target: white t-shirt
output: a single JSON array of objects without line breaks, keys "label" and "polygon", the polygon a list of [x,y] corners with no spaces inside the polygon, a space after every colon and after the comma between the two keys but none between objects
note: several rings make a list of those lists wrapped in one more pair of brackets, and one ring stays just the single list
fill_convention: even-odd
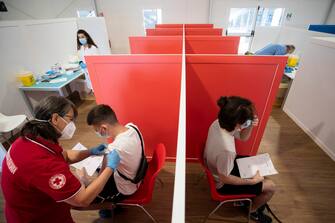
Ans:
[{"label": "white t-shirt", "polygon": [[86,47],[88,48],[86,48],[82,45],[78,51],[79,60],[84,62],[85,63],[86,63],[85,60],[84,56],[95,55],[99,55],[100,53],[99,54],[99,49],[93,45],[92,44],[90,48]]},{"label": "white t-shirt", "polygon": [[219,173],[226,176],[230,175],[231,172],[234,166],[234,161],[236,157],[235,141],[235,137],[239,138],[239,134],[235,131],[229,132],[224,129],[220,127],[218,119],[211,124],[209,129],[205,148],[204,153],[204,157],[205,163],[213,175],[216,182],[216,188],[221,188],[223,185],[219,178]]},{"label": "white t-shirt", "polygon": [[[80,61],[83,61],[86,65],[85,56],[95,55],[99,55],[100,54],[98,48],[96,48],[93,44],[90,48],[86,48],[83,46],[80,47],[80,50],[78,50],[78,54]],[[87,87],[88,88],[92,90],[93,89],[92,86],[90,78],[88,74],[88,72],[86,68],[85,71],[85,76]]]},{"label": "white t-shirt", "polygon": [[138,130],[137,126],[129,122],[126,126],[128,130],[118,135],[117,136],[112,143],[108,145],[108,150],[111,151],[114,149],[116,149],[120,157],[120,163],[117,169],[114,173],[114,178],[117,188],[119,192],[125,195],[130,195],[136,192],[140,184],[134,184],[130,181],[123,178],[118,174],[118,170],[119,171],[128,178],[133,179],[136,175],[137,171],[139,167],[142,155],[142,151],[141,142],[138,133],[131,127],[128,125],[134,125]]}]

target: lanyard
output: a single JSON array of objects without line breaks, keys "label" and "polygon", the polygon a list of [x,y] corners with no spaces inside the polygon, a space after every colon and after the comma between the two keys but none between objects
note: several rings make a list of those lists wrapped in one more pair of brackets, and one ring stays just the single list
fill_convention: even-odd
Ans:
[{"label": "lanyard", "polygon": [[24,137],[31,142],[40,146],[46,149],[50,152],[54,154],[56,154],[54,151],[44,145],[33,140],[27,137]]}]

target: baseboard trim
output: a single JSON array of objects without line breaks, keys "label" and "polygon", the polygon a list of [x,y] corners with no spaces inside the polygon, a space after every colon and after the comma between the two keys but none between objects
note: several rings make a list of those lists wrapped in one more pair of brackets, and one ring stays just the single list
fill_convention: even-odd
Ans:
[{"label": "baseboard trim", "polygon": [[303,131],[322,149],[334,162],[335,160],[335,151],[333,151],[324,144],[323,141],[318,138],[314,133],[310,131],[310,129],[305,126],[296,116],[285,107],[284,106],[283,110]]}]

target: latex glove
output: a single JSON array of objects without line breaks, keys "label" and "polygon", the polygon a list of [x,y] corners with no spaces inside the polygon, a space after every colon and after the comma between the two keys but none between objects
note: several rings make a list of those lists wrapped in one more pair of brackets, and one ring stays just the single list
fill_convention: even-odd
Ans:
[{"label": "latex glove", "polygon": [[111,168],[114,172],[115,170],[118,166],[120,162],[120,160],[121,160],[119,155],[117,151],[115,149],[111,151],[107,156],[107,167]]},{"label": "latex glove", "polygon": [[87,68],[86,64],[84,62],[80,61],[79,64],[82,69],[83,69]]},{"label": "latex glove", "polygon": [[93,155],[103,155],[106,153],[104,152],[107,147],[107,145],[105,144],[101,144],[98,146],[90,149],[90,154]]}]

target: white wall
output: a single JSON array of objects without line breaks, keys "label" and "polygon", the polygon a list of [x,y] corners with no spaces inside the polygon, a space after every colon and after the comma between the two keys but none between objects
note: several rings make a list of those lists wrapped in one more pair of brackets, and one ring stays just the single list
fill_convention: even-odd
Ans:
[{"label": "white wall", "polygon": [[0,74],[0,112],[8,115],[25,114],[30,114],[26,106],[24,101],[17,88],[19,85],[16,80],[15,75],[20,69],[26,65],[21,49],[22,49],[24,45],[22,40],[21,42],[22,32],[19,26],[13,24],[5,27],[0,27],[0,34],[2,41],[0,41],[0,61],[1,65]]},{"label": "white wall", "polygon": [[266,45],[270,43],[274,43],[277,42],[278,36],[279,36],[281,31],[281,27],[263,27],[257,26],[255,30],[255,35],[252,42],[251,48],[251,52],[254,52],[262,48]]},{"label": "white wall", "polygon": [[316,38],[311,38],[306,46],[304,56],[301,61],[301,66],[293,82],[284,106],[284,110],[320,147],[335,161],[335,121],[334,116],[335,112],[335,99],[334,88],[335,78],[334,71],[335,67],[334,63],[335,53],[335,37],[318,37]]},{"label": "white wall", "polygon": [[111,47],[113,53],[128,53],[129,49],[128,36],[144,35],[143,19],[142,14],[142,9],[153,9],[158,8],[162,9],[162,23],[208,23],[208,14],[209,0],[131,0],[99,0],[98,3],[99,12],[101,9],[106,19]]},{"label": "white wall", "polygon": [[0,12],[0,20],[20,20],[43,19],[66,18],[77,17],[77,10],[86,10],[90,11],[95,10],[94,4],[93,0],[3,0],[9,12]]},{"label": "white wall", "polygon": [[325,37],[329,36],[329,37],[333,36],[334,38],[334,35],[325,33],[310,31],[309,31],[305,29],[290,27],[282,27],[279,34],[274,42],[276,43],[283,44],[293,44],[296,48],[295,54],[303,55],[305,49],[308,44],[311,37]]}]

